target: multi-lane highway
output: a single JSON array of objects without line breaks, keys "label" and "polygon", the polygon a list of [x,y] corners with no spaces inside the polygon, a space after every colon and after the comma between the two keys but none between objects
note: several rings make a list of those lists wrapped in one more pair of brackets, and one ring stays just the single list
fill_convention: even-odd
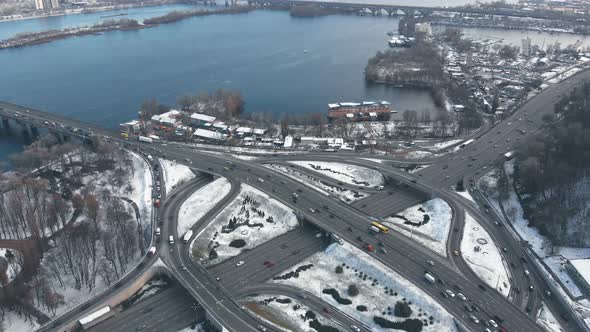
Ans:
[{"label": "multi-lane highway", "polygon": [[[448,287],[460,287],[462,293],[482,309],[481,318],[488,319],[500,316],[507,331],[535,331],[541,329],[535,322],[534,315],[542,300],[558,315],[564,328],[570,332],[585,328],[576,324],[576,320],[564,320],[569,314],[553,296],[545,297],[539,292],[548,287],[547,282],[530,259],[526,249],[516,240],[507,227],[496,226],[497,217],[448,189],[460,180],[477,179],[506,152],[512,150],[516,144],[541,126],[543,115],[553,111],[553,105],[562,95],[590,77],[590,70],[569,78],[565,83],[553,85],[538,94],[511,116],[480,136],[464,149],[431,161],[432,165],[414,174],[404,173],[385,163],[377,163],[348,154],[319,154],[290,157],[277,156],[274,160],[283,161],[290,159],[336,161],[374,168],[385,175],[431,197],[440,197],[450,203],[454,210],[453,227],[459,230],[449,234],[449,248],[459,248],[463,225],[463,214],[466,210],[483,225],[501,248],[507,248],[504,258],[508,264],[512,278],[514,303],[504,299],[501,295],[483,284],[460,259],[443,257],[399,234],[383,236],[370,236],[367,232],[368,221],[373,217],[371,211],[346,205],[307,187],[299,182],[264,167],[255,161],[240,160],[221,153],[213,154],[173,144],[147,144],[119,139],[115,132],[48,113],[39,112],[7,103],[0,103],[0,115],[69,135],[100,137],[128,146],[135,146],[157,156],[162,156],[204,171],[229,178],[232,183],[232,192],[194,226],[197,234],[239,191],[240,182],[248,183],[297,211],[302,218],[327,232],[336,234],[360,248],[366,243],[382,243],[389,253],[371,255],[417,285],[435,299],[465,326],[476,331],[482,328],[465,318],[463,304],[456,300],[442,299],[438,293]],[[242,310],[235,296],[212,273],[200,265],[191,261],[188,246],[178,241],[181,234],[176,234],[176,221],[179,207],[193,190],[189,184],[166,198],[160,217],[165,224],[157,255],[170,267],[172,273],[194,298],[198,300],[213,318],[232,331],[256,330],[260,325],[266,325]],[[405,208],[412,201],[388,200],[384,194],[379,201],[396,211]],[[423,280],[426,269],[447,283],[431,285]],[[238,268],[230,264],[216,269],[226,277],[233,271],[240,273]],[[59,319],[64,321],[72,319],[89,310],[78,308]],[[264,264],[252,264],[249,274],[268,273]],[[299,198],[295,204],[290,197],[294,191],[300,191]],[[173,235],[177,241],[173,246],[166,241],[168,235]],[[532,273],[527,279],[523,273],[524,263]],[[535,291],[522,294],[529,285],[534,286]],[[235,167],[224,169],[230,159]],[[426,265],[427,260],[435,261],[435,266]],[[311,212],[310,209],[321,210],[320,214]],[[264,182],[256,181],[264,177]]]}]

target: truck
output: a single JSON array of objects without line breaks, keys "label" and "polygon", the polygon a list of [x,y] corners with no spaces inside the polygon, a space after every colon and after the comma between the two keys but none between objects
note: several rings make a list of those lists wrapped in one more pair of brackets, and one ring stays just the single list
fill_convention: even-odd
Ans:
[{"label": "truck", "polygon": [[142,136],[138,136],[138,140],[142,142],[148,143],[152,143],[153,141],[154,140],[148,137]]},{"label": "truck", "polygon": [[434,276],[427,272],[426,274],[425,272],[425,279],[431,283],[435,284],[437,279]]},{"label": "truck", "polygon": [[91,313],[77,321],[81,330],[87,330],[96,325],[114,316],[114,312],[112,311],[110,306],[106,306],[96,311]]},{"label": "truck", "polygon": [[193,234],[193,231],[192,230],[188,230],[185,234],[183,238],[183,242],[186,243],[188,243]]}]

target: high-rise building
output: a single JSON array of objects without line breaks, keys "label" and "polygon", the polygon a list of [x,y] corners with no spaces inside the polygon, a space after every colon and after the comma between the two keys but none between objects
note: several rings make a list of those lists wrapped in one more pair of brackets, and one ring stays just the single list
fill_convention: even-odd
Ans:
[{"label": "high-rise building", "polygon": [[527,39],[522,39],[521,42],[521,53],[526,56],[530,56],[532,52],[531,43],[531,39],[528,37],[525,38]]},{"label": "high-rise building", "polygon": [[47,10],[59,8],[59,0],[35,0],[35,5],[37,10]]}]

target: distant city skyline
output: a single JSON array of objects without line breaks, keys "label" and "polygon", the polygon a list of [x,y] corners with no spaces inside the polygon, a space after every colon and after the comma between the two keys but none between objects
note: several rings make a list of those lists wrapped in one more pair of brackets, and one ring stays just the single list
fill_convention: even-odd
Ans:
[{"label": "distant city skyline", "polygon": [[35,6],[37,10],[43,10],[54,9],[59,8],[59,0],[35,0]]}]

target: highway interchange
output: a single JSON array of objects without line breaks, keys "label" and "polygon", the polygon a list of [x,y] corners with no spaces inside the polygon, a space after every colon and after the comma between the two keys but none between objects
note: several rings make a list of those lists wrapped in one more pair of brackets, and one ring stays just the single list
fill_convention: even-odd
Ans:
[{"label": "highway interchange", "polygon": [[[450,153],[434,160],[421,161],[432,165],[413,174],[405,173],[395,166],[404,161],[386,160],[380,163],[361,158],[351,153],[318,153],[298,155],[278,155],[258,160],[243,160],[224,153],[212,153],[204,149],[189,149],[182,145],[157,143],[153,144],[121,140],[116,132],[52,114],[37,111],[7,103],[0,103],[2,117],[23,122],[23,115],[27,116],[26,123],[68,135],[91,135],[123,144],[129,148],[142,150],[156,157],[164,157],[211,174],[228,178],[232,185],[232,191],[192,228],[198,233],[225,206],[237,195],[241,183],[246,183],[266,193],[296,211],[299,218],[360,248],[369,242],[376,246],[382,242],[388,254],[371,253],[373,257],[414,283],[436,300],[467,329],[476,331],[484,329],[467,318],[461,301],[440,298],[440,290],[456,286],[482,309],[481,318],[501,317],[504,328],[509,331],[535,331],[541,329],[535,322],[535,315],[543,300],[554,313],[567,331],[585,330],[564,306],[556,294],[547,296],[543,291],[552,288],[533,262],[528,247],[513,237],[510,226],[492,212],[486,212],[483,204],[485,198],[476,191],[471,192],[479,204],[472,203],[449,188],[463,179],[466,186],[480,177],[516,144],[541,127],[543,115],[553,112],[553,105],[565,94],[582,81],[590,78],[590,71],[584,71],[559,84],[552,85],[523,105],[517,112],[479,136],[474,142],[455,153]],[[158,259],[165,263],[179,282],[207,311],[211,317],[231,331],[254,331],[264,326],[273,331],[273,326],[259,321],[241,308],[239,297],[260,292],[294,296],[294,291],[261,282],[273,275],[271,270],[258,262],[268,257],[254,253],[243,254],[254,261],[238,268],[229,263],[209,270],[191,260],[188,246],[179,241],[182,234],[176,234],[176,223],[179,208],[187,197],[206,182],[202,179],[188,184],[167,195],[163,193],[164,207],[157,213],[163,224],[162,241],[158,242],[158,257],[145,257],[140,266],[106,292],[44,326],[41,330],[55,330],[99,307],[103,300],[122,288]],[[373,168],[401,185],[394,187],[385,187],[384,192],[393,192],[387,204],[387,210],[396,212],[408,207],[412,200],[394,199],[406,185],[429,196],[443,198],[453,209],[453,222],[448,241],[448,258],[442,257],[399,233],[391,232],[385,236],[372,236],[367,232],[368,224],[372,217],[365,209],[358,209],[317,192],[298,182],[261,165],[262,162],[284,162],[290,160],[336,161]],[[459,248],[464,220],[463,210],[468,212],[485,227],[499,247],[508,249],[503,255],[512,279],[510,302],[480,281],[460,257],[453,256],[450,252]],[[302,260],[312,252],[303,250],[295,254],[267,258],[277,261],[284,258],[285,264],[274,268],[275,273]],[[427,270],[446,283],[431,285],[425,282],[423,273]],[[332,318],[347,327],[354,322],[334,309]],[[280,252],[280,241],[270,241],[268,252]],[[307,301],[299,299],[314,309],[322,306],[312,296]],[[176,243],[171,246],[166,240],[169,235],[175,235]],[[296,204],[291,198],[293,192],[301,192]],[[71,127],[84,129],[84,133],[71,133]],[[241,279],[245,280],[244,287],[233,287]],[[531,273],[530,277],[523,276],[525,265]],[[313,176],[328,181],[333,181],[314,172]],[[427,260],[435,261],[434,266],[426,265]],[[310,209],[321,210],[321,214],[310,212]],[[380,194],[383,201],[387,199],[387,194]],[[244,276],[232,276],[232,271]],[[534,286],[534,291],[528,292],[529,286]]]}]

